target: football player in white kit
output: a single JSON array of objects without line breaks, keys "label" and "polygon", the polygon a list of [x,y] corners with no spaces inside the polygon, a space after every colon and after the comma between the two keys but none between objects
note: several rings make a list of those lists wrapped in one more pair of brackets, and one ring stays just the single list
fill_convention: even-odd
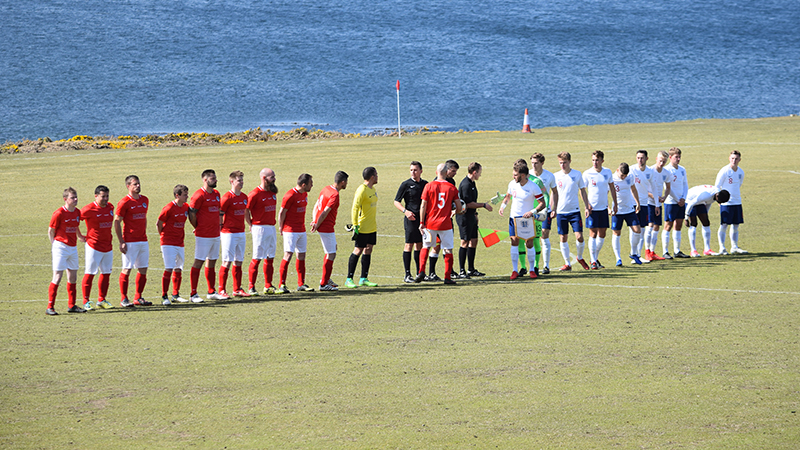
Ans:
[{"label": "football player in white kit", "polygon": [[630,229],[631,237],[631,250],[630,257],[636,265],[642,265],[638,252],[641,236],[641,228],[638,214],[641,209],[640,198],[633,177],[629,176],[630,171],[629,164],[622,162],[613,175],[613,183],[618,203],[618,210],[614,213],[611,226],[613,234],[612,239],[612,247],[617,260],[616,267],[622,266],[620,237],[623,224],[627,223]]},{"label": "football player in white kit", "polygon": [[703,226],[702,233],[704,244],[704,255],[714,255],[710,248],[710,240],[711,236],[710,223],[708,217],[708,208],[715,200],[719,203],[725,203],[730,197],[728,191],[724,190],[719,190],[716,186],[706,185],[701,185],[689,189],[686,201],[686,219],[689,224],[688,232],[691,250],[690,257],[697,257],[701,256],[696,248],[696,229],[698,218]]},{"label": "football player in white kit", "polygon": [[648,213],[648,230],[645,235],[650,237],[645,239],[645,245],[647,249],[645,255],[645,259],[654,260],[664,260],[664,258],[658,255],[655,251],[660,227],[663,221],[662,204],[670,192],[671,188],[671,177],[669,172],[664,169],[664,166],[669,159],[669,154],[662,150],[657,154],[657,162],[649,168],[653,170],[654,177],[651,179],[650,192],[647,205]]},{"label": "football player in white kit", "polygon": [[721,223],[718,233],[718,237],[720,249],[719,254],[725,255],[727,252],[725,245],[725,239],[726,231],[729,225],[731,226],[730,236],[731,240],[731,253],[738,254],[746,254],[747,252],[738,246],[739,225],[744,222],[743,215],[740,189],[744,178],[744,171],[738,166],[741,159],[741,153],[734,149],[729,156],[730,163],[721,169],[716,178],[715,186],[719,189],[723,189],[728,191],[731,198],[720,206],[720,219]]},{"label": "football player in white kit", "polygon": [[686,211],[685,206],[686,197],[688,192],[688,181],[686,171],[684,167],[679,165],[681,158],[681,150],[675,146],[669,150],[669,164],[665,166],[665,170],[671,175],[670,186],[670,192],[664,203],[665,207],[665,225],[662,237],[663,255],[665,259],[672,259],[672,255],[669,254],[668,249],[671,231],[673,242],[674,256],[678,258],[689,258],[690,256],[680,252],[681,232]]},{"label": "football player in white kit", "polygon": [[[604,153],[598,150],[592,153],[592,167],[583,172],[583,179],[586,186],[587,195],[591,206],[591,212],[587,211],[586,218],[586,226],[590,231],[589,246],[591,267],[594,271],[603,267],[598,260],[599,253],[602,248],[609,224],[609,215],[617,214],[618,206],[616,192],[614,188],[613,175],[610,169],[603,167]],[[609,211],[608,197],[609,191],[613,200],[613,208]]]},{"label": "football player in white kit", "polygon": [[[645,242],[650,239],[649,231],[652,229],[647,226],[649,223],[649,213],[648,202],[649,198],[652,194],[650,192],[651,182],[655,175],[653,169],[647,167],[648,153],[646,150],[638,150],[636,156],[638,164],[630,168],[630,173],[633,177],[633,179],[638,195],[640,207],[638,214],[639,223],[644,233],[639,241],[639,247],[636,254],[641,256]],[[640,260],[644,263],[651,261],[646,256]],[[630,238],[633,239],[633,233]]]}]

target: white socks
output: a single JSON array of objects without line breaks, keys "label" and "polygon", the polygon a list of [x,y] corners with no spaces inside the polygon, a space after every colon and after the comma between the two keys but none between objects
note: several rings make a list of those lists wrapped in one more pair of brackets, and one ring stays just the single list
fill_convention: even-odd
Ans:
[{"label": "white socks", "polygon": [[703,226],[702,229],[702,234],[704,246],[704,251],[708,251],[710,250],[710,246],[711,232],[710,226]]},{"label": "white socks", "polygon": [[585,246],[585,241],[583,242],[577,242],[576,245],[577,249],[576,251],[578,260],[582,260],[583,258],[583,253]]},{"label": "white socks", "polygon": [[690,246],[692,252],[696,252],[696,227],[690,226],[688,228],[688,234]]},{"label": "white socks", "polygon": [[672,230],[673,248],[676,255],[679,251],[680,253],[681,236],[681,232],[677,230],[674,229]]},{"label": "white socks", "polygon": [[642,232],[637,233],[631,231],[629,236],[631,247],[631,255],[636,255],[640,257],[641,253]]},{"label": "white socks", "polygon": [[563,257],[566,265],[571,265],[571,258],[569,246],[568,242],[560,242],[560,246],[562,254]]},{"label": "white socks", "polygon": [[547,239],[542,239],[543,253],[542,257],[544,266],[545,267],[549,268],[550,258],[551,247],[551,243],[549,238],[545,238]]},{"label": "white socks", "polygon": [[612,236],[612,248],[617,261],[621,261],[621,247],[620,240],[621,236],[614,234]]},{"label": "white socks", "polygon": [[518,272],[519,256],[519,249],[518,245],[514,245],[512,244],[511,246],[510,255],[512,263],[512,267],[514,272]]}]

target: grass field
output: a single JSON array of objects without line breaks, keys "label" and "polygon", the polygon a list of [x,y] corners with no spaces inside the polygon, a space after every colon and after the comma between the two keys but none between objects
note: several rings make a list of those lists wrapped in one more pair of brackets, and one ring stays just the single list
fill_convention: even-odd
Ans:
[{"label": "grass field", "polygon": [[[5,200],[0,208],[0,340],[2,344],[2,380],[0,384],[0,448],[797,448],[800,436],[800,249],[795,234],[800,212],[800,117],[752,120],[701,120],[677,123],[549,128],[526,134],[508,132],[249,144],[222,147],[98,150],[0,157],[0,190]],[[52,212],[63,204],[60,191],[70,185],[78,190],[80,206],[90,203],[95,185],[108,184],[114,204],[125,195],[124,176],[136,172],[150,201],[150,272],[146,296],[157,301],[162,266],[154,220],[178,182],[197,190],[202,169],[215,168],[224,193],[227,172],[243,170],[247,192],[255,186],[260,168],[273,167],[283,194],[303,171],[315,175],[314,199],[339,169],[352,176],[338,220],[343,226],[362,169],[370,164],[379,168],[379,235],[370,278],[381,287],[331,293],[308,293],[173,306],[66,314],[66,287],[62,281],[55,318],[44,315],[51,270],[47,225]],[[702,258],[546,276],[539,280],[510,282],[508,243],[479,249],[477,267],[490,275],[454,286],[402,284],[402,217],[391,203],[412,159],[424,163],[423,179],[433,179],[435,165],[451,157],[460,162],[459,182],[472,160],[485,166],[478,188],[485,200],[507,187],[514,159],[539,151],[547,155],[546,169],[557,171],[557,152],[571,151],[575,170],[589,168],[592,150],[603,150],[612,171],[620,161],[635,163],[636,149],[663,150],[680,146],[691,186],[712,182],[733,148],[743,152],[745,221],[739,241],[750,255]],[[317,284],[323,260],[318,238],[309,236],[308,284]],[[333,278],[342,283],[351,244],[343,230]],[[505,218],[481,212],[481,226],[504,230]],[[110,292],[116,305],[120,259],[117,253]],[[613,261],[610,243],[605,245],[600,260]],[[719,212],[711,213],[714,249]],[[562,262],[556,243],[551,265]],[[193,239],[188,238],[186,253],[193,255]]]}]

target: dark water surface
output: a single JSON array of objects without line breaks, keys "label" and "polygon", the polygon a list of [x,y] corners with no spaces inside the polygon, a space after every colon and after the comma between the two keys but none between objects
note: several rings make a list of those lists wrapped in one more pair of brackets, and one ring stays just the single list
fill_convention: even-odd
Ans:
[{"label": "dark water surface", "polygon": [[433,126],[449,129],[520,129],[524,108],[530,108],[532,126],[669,121],[684,119],[780,116],[800,112],[800,3],[793,1],[553,1],[326,1],[273,1],[24,0],[0,3],[0,141],[48,136],[55,139],[81,134],[140,134],[185,131],[228,132],[259,126],[274,129],[308,126],[347,131],[397,126],[395,80],[401,80],[401,120],[404,127]]}]

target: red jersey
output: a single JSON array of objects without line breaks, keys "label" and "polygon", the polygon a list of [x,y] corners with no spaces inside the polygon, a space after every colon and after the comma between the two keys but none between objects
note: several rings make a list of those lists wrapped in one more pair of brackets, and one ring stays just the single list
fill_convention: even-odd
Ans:
[{"label": "red jersey", "polygon": [[123,238],[125,242],[147,242],[146,229],[146,219],[149,201],[147,197],[140,195],[138,199],[134,199],[129,195],[120,200],[117,205],[115,215],[121,217],[123,221]]},{"label": "red jersey", "polygon": [[[339,205],[339,191],[333,186],[325,186],[322,190],[316,203],[313,210],[313,220],[317,225],[318,232],[327,233],[333,233]],[[324,210],[329,207],[332,208],[322,223],[318,223],[318,219]]]},{"label": "red jersey", "polygon": [[189,206],[185,202],[183,206],[178,206],[176,201],[172,201],[164,207],[158,217],[158,221],[162,222],[162,231],[160,237],[160,245],[184,247],[185,223],[188,217],[188,212]]},{"label": "red jersey", "polygon": [[245,231],[245,218],[248,200],[247,196],[243,192],[237,195],[230,191],[225,193],[221,199],[220,210],[224,215],[224,219],[221,231],[223,233],[240,233]]},{"label": "red jersey", "polygon": [[77,244],[77,236],[78,226],[81,219],[80,210],[76,209],[71,212],[64,206],[55,211],[52,216],[49,227],[55,229],[55,240],[63,243],[74,248]]},{"label": "red jersey", "polygon": [[196,191],[189,202],[189,207],[195,210],[197,227],[196,225],[194,232],[196,237],[213,238],[220,236],[220,223],[219,219],[220,211],[220,197],[219,193],[215,188],[210,193],[201,188]]},{"label": "red jersey", "polygon": [[292,232],[305,232],[305,215],[307,204],[307,193],[301,193],[296,188],[292,188],[283,196],[281,207],[287,210],[283,227],[281,231]]},{"label": "red jersey", "polygon": [[452,222],[450,218],[452,210],[452,202],[459,200],[458,191],[455,186],[444,180],[436,180],[427,184],[424,188],[421,199],[426,202],[426,217],[424,218],[425,228],[433,230],[440,231],[452,229]]},{"label": "red jersey", "polygon": [[253,225],[276,225],[276,210],[277,198],[275,193],[263,189],[259,184],[248,196],[248,201],[247,206],[251,213],[251,220]]},{"label": "red jersey", "polygon": [[104,207],[100,207],[96,202],[92,202],[81,209],[81,220],[85,221],[87,226],[86,243],[93,249],[99,252],[107,252],[112,251],[113,247],[112,236],[113,221],[114,217],[113,205],[109,203]]}]

